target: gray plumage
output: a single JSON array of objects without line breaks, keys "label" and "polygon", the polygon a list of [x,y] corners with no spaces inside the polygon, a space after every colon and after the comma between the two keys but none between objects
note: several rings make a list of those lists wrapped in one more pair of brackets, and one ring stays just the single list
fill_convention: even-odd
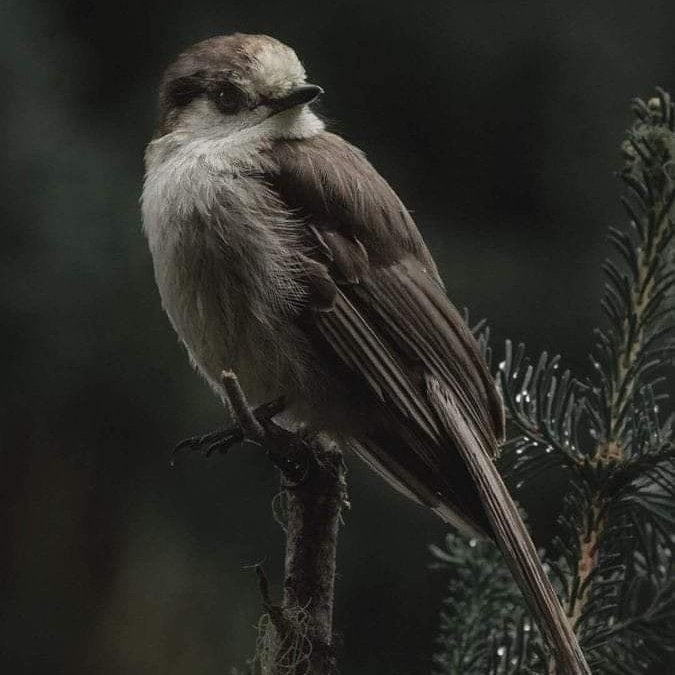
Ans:
[{"label": "gray plumage", "polygon": [[235,35],[207,40],[184,53],[166,72],[160,91],[160,124],[146,154],[143,217],[163,306],[194,363],[218,391],[221,370],[235,371],[249,400],[255,405],[284,396],[288,423],[302,423],[313,431],[327,433],[355,452],[405,495],[430,508],[454,526],[495,537],[567,673],[589,673],[572,632],[541,567],[527,532],[492,462],[504,432],[502,405],[473,337],[447,297],[432,258],[406,208],[358,149],[325,130],[322,121],[305,105],[319,90],[305,84],[305,73],[293,50],[266,36]]}]

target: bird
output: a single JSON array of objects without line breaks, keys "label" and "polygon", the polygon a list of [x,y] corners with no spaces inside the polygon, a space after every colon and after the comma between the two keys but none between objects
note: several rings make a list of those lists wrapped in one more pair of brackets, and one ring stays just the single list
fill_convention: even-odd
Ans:
[{"label": "bird", "polygon": [[254,406],[282,397],[285,419],[311,433],[323,434],[359,457],[406,497],[428,508],[457,529],[495,539],[557,659],[560,672],[573,675],[590,673],[581,649],[541,564],[523,521],[494,464],[505,427],[502,401],[472,332],[449,299],[432,256],[405,205],[359,149],[330,131],[312,105],[324,92],[320,86],[308,83],[304,67],[293,49],[270,36],[238,33],[209,38],[186,49],[166,69],[160,81],[158,124],[145,152],[142,216],[162,305],[192,363],[222,397],[220,374],[225,369],[235,372],[248,401]]}]

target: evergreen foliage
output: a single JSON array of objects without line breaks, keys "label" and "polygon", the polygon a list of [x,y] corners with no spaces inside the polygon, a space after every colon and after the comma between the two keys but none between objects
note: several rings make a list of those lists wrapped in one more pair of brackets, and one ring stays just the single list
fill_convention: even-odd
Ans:
[{"label": "evergreen foliage", "polygon": [[[675,114],[670,96],[659,88],[650,101],[633,100],[635,120],[623,143],[624,165],[620,175],[627,192],[621,199],[629,218],[626,227],[609,229],[613,256],[605,262],[606,285],[602,304],[607,324],[596,332],[589,376],[562,371],[560,356],[528,356],[522,344],[515,349],[508,340],[496,374],[509,420],[510,437],[503,447],[500,468],[517,498],[518,489],[554,475],[565,487],[555,536],[542,557],[593,670],[597,675],[633,675],[664,671],[668,652],[675,649],[675,582],[673,578],[673,547],[675,543],[675,454],[673,405],[669,395],[675,351]],[[453,576],[442,612],[435,671],[439,675],[502,675],[557,672],[495,547],[449,535],[444,549],[432,547],[436,563],[451,566]],[[487,330],[477,332],[487,360],[491,360]]]}]

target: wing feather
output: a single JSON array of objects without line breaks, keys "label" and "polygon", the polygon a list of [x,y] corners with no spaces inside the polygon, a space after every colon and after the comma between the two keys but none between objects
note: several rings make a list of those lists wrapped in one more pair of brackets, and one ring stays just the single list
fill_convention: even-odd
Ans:
[{"label": "wing feather", "polygon": [[371,327],[342,291],[338,291],[333,311],[317,315],[316,320],[317,325],[327,338],[329,336],[336,340],[333,344],[339,354],[352,369],[363,374],[375,392],[384,400],[394,405],[399,412],[414,423],[432,440],[438,441],[439,435],[438,424],[421,394],[412,384],[391,352],[378,337]]},{"label": "wing feather", "polygon": [[335,287],[326,293],[309,292],[307,297],[328,297],[331,301],[306,312],[317,347],[325,353],[327,347],[353,374],[373,399],[373,424],[351,441],[354,448],[373,468],[406,495],[432,508],[445,520],[462,528],[490,534],[498,543],[531,608],[560,659],[561,672],[589,675],[590,671],[564,613],[543,570],[523,522],[493,462],[504,427],[502,404],[475,339],[445,294],[433,262],[415,226],[393,191],[358,151],[330,133],[309,139],[279,144],[274,150],[280,171],[268,177],[269,185],[303,222],[307,237],[307,256],[323,267],[321,274],[308,275]]},{"label": "wing feather", "polygon": [[478,348],[459,314],[447,299],[441,312],[433,295],[444,293],[434,281],[415,268],[415,263],[409,261],[372,275],[353,291],[371,309],[371,313],[397,347],[419,361],[427,372],[431,372],[445,384],[461,402],[465,411],[480,429],[485,440],[492,440],[493,451],[497,448],[493,438],[503,433],[503,420],[500,402],[492,379],[480,358]]},{"label": "wing feather", "polygon": [[485,530],[489,527],[469,474],[454,447],[461,439],[447,430],[429,401],[424,376],[431,372],[455,395],[457,406],[478,430],[494,454],[502,422],[501,405],[490,376],[481,359],[476,342],[448,300],[433,261],[415,225],[396,195],[359,152],[337,137],[323,133],[312,139],[278,144],[273,150],[280,172],[265,178],[272,188],[304,224],[307,244],[306,256],[323,265],[336,286],[333,304],[311,314],[312,333],[347,366],[361,377],[364,385],[380,402],[387,432],[381,430],[356,444],[359,453],[401,491],[436,509],[443,502],[452,506],[452,523],[464,523],[474,530]]}]

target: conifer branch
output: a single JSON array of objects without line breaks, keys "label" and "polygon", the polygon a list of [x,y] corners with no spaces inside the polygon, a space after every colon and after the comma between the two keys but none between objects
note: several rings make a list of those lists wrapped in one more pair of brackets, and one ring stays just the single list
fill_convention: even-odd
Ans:
[{"label": "conifer branch", "polygon": [[[625,164],[620,174],[629,194],[621,199],[629,218],[628,228],[610,228],[609,240],[615,255],[605,262],[606,283],[602,306],[608,321],[605,328],[596,330],[596,343],[590,358],[593,368],[592,377],[578,377],[560,369],[561,357],[528,357],[522,344],[515,349],[508,340],[497,374],[512,432],[502,451],[500,468],[514,490],[555,474],[566,486],[556,533],[543,557],[594,673],[610,675],[639,675],[673,648],[667,636],[675,633],[675,584],[672,579],[675,538],[675,447],[673,430],[675,413],[667,392],[675,353],[675,135],[673,101],[661,88],[648,103],[636,99],[632,106],[637,118],[623,144]],[[489,639],[484,636],[463,646],[492,675],[528,672],[534,656],[546,649],[535,630],[525,636],[515,617],[526,609],[518,600],[500,630],[493,630]],[[451,630],[462,630],[460,613],[447,611],[442,622],[441,641],[444,651],[459,649],[450,637]],[[442,650],[435,661],[442,675],[465,675]],[[505,583],[500,575],[493,575],[496,588],[482,590],[483,596],[498,597]],[[482,330],[478,340],[486,359],[491,359],[487,330]],[[450,586],[448,608],[457,607],[458,589]],[[448,544],[457,565],[463,564],[454,540]],[[549,658],[547,671],[552,675],[558,671]],[[463,600],[463,613],[471,606],[470,597]],[[489,555],[483,554],[483,564],[489,564]]]}]

